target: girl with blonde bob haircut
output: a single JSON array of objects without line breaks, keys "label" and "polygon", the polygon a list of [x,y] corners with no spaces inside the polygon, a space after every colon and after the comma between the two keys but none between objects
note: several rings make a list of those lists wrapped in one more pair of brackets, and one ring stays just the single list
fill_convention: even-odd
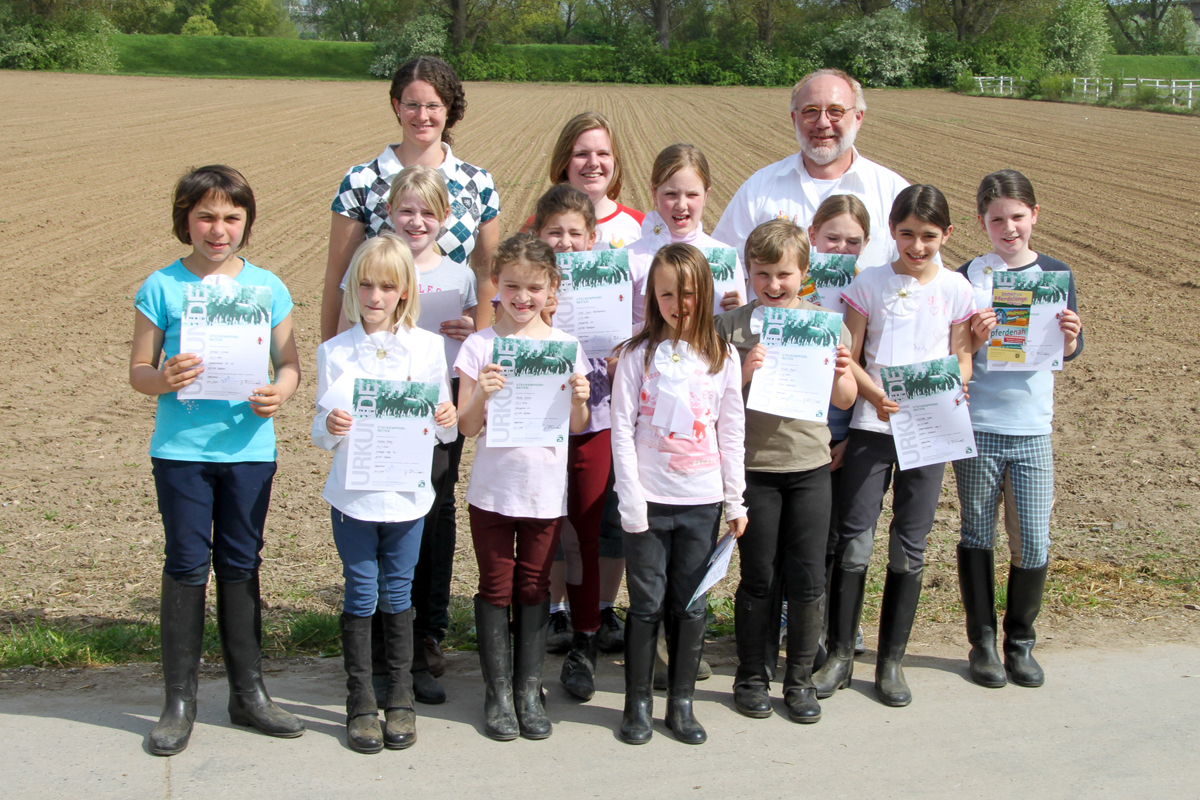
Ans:
[{"label": "girl with blonde bob haircut", "polygon": [[[403,194],[410,192],[414,194],[432,211],[437,215],[438,219],[444,222],[451,211],[448,191],[443,177],[435,168],[419,165],[404,168],[394,180],[389,193],[388,204],[389,209],[395,207]],[[438,252],[443,253],[442,249],[435,243]]]},{"label": "girl with blonde bob haircut", "polygon": [[[352,256],[342,305],[353,326],[320,345],[317,352],[318,398],[311,434],[315,445],[333,452],[332,465],[322,496],[330,504],[333,538],[344,568],[345,588],[341,626],[348,694],[346,722],[348,747],[360,753],[376,753],[384,748],[405,749],[416,742],[412,666],[414,651],[412,588],[425,519],[436,497],[431,480],[422,481],[415,491],[358,490],[347,488],[350,445],[344,441],[355,425],[367,425],[368,419],[355,419],[348,410],[354,407],[353,385],[360,378],[381,382],[403,382],[406,409],[434,420],[422,436],[431,468],[435,443],[455,440],[457,416],[451,397],[444,349],[440,336],[416,327],[419,305],[413,257],[407,245],[394,234],[382,234],[363,243]],[[380,610],[386,678],[385,697],[377,697],[372,684],[373,616]],[[383,727],[378,719],[377,708],[386,709]]]},{"label": "girl with blonde bob haircut", "polygon": [[619,737],[628,744],[645,744],[653,733],[653,678],[658,626],[665,621],[668,647],[668,700],[665,724],[679,741],[697,745],[706,741],[706,732],[693,713],[693,695],[703,648],[707,593],[692,600],[717,545],[722,509],[732,537],[741,536],[747,523],[742,497],[744,486],[744,416],[740,365],[731,348],[719,338],[712,318],[713,278],[704,253],[689,244],[669,244],[656,252],[647,277],[648,297],[645,328],[620,346],[612,397],[612,446],[626,561],[626,572],[630,601],[625,638],[626,699]]},{"label": "girl with blonde bob haircut", "polygon": [[401,294],[388,325],[393,329],[401,326],[410,329],[415,327],[420,314],[419,294],[415,291],[417,279],[411,251],[400,237],[389,233],[377,236],[363,243],[357,250],[352,258],[345,284],[347,289],[343,297],[343,308],[347,318],[352,325],[360,323],[363,317],[363,304],[356,288],[368,281],[386,286],[390,284],[398,288]]}]

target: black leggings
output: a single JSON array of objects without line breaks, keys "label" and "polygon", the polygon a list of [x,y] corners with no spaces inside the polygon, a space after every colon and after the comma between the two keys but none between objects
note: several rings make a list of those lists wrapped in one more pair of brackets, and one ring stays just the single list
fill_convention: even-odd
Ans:
[{"label": "black leggings", "polygon": [[748,528],[738,541],[741,570],[741,577],[738,591],[764,601],[775,597],[782,576],[789,604],[805,604],[819,600],[825,589],[825,558],[828,535],[831,498],[830,472],[827,464],[808,471],[784,473],[747,471],[744,497],[748,510]]}]

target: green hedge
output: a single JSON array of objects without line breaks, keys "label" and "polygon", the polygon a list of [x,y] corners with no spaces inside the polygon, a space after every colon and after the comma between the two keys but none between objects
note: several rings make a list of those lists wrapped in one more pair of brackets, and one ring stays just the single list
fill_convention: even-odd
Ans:
[{"label": "green hedge", "polygon": [[1101,71],[1104,76],[1122,76],[1129,78],[1139,77],[1157,79],[1200,79],[1200,56],[1156,55],[1108,55],[1103,58]]},{"label": "green hedge", "polygon": [[129,34],[117,34],[110,39],[116,48],[120,64],[118,72],[126,74],[366,79],[374,55],[374,45],[370,43],[337,42],[258,37],[192,36]]}]

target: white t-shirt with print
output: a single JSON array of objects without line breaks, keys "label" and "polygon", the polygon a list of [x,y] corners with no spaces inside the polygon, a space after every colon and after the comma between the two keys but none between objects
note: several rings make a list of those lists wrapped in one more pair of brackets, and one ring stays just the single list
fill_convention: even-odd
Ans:
[{"label": "white t-shirt with print", "polygon": [[617,203],[617,210],[607,217],[598,220],[596,229],[597,237],[592,250],[618,249],[629,245],[641,238],[641,229],[645,214]]},{"label": "white t-shirt with print", "polygon": [[[567,510],[567,445],[552,447],[488,447],[486,424],[476,439],[476,450],[466,497],[468,503],[484,510],[515,518],[554,519],[565,515]],[[498,337],[493,327],[472,334],[465,340],[453,367],[457,374],[477,381],[482,368],[492,362],[493,341]],[[586,375],[588,371],[587,357],[580,345],[577,349],[573,373]],[[552,329],[546,340],[579,343],[576,338],[558,329]]]},{"label": "white t-shirt with print", "polygon": [[[842,294],[843,300],[867,319],[867,326],[863,344],[866,370],[876,385],[882,388],[880,367],[907,365],[950,355],[950,326],[968,320],[976,310],[973,292],[969,283],[961,274],[940,267],[933,279],[923,286],[912,276],[898,275],[889,264],[862,270]],[[883,433],[891,433],[890,423],[879,420],[875,407],[859,395],[850,427]]]}]

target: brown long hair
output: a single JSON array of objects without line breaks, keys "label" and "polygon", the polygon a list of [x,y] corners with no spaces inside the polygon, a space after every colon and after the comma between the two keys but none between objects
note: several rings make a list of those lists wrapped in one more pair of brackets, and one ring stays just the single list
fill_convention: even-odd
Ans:
[{"label": "brown long hair", "polygon": [[421,56],[410,60],[399,66],[393,77],[390,89],[390,97],[397,102],[401,101],[403,93],[409,84],[418,80],[423,81],[431,85],[446,108],[446,120],[441,136],[442,141],[448,145],[452,144],[451,128],[465,116],[466,106],[465,94],[461,82],[451,66],[441,59],[433,56]]},{"label": "brown long hair", "polygon": [[708,374],[719,374],[729,356],[727,346],[717,332],[712,315],[714,304],[714,287],[711,269],[702,252],[691,244],[675,243],[662,247],[653,258],[646,281],[646,298],[645,324],[641,331],[617,347],[615,352],[620,357],[646,343],[645,366],[649,370],[656,349],[661,342],[668,340],[677,343],[682,337],[683,332],[670,326],[662,315],[656,299],[656,280],[663,269],[671,268],[675,271],[677,296],[682,300],[685,289],[693,288],[695,300],[695,311],[687,317],[687,333],[692,347],[709,365]]},{"label": "brown long hair", "polygon": [[810,224],[813,231],[818,232],[825,223],[843,215],[849,215],[863,230],[865,239],[869,239],[871,234],[870,215],[862,201],[854,195],[836,194],[827,197],[819,206]]},{"label": "brown long hair", "polygon": [[575,116],[564,125],[552,152],[549,170],[549,179],[553,185],[568,182],[567,168],[574,150],[575,141],[585,132],[598,129],[605,131],[610,141],[610,149],[613,160],[613,174],[605,196],[614,201],[619,197],[623,181],[623,170],[617,138],[607,118],[598,112],[585,112]]}]

